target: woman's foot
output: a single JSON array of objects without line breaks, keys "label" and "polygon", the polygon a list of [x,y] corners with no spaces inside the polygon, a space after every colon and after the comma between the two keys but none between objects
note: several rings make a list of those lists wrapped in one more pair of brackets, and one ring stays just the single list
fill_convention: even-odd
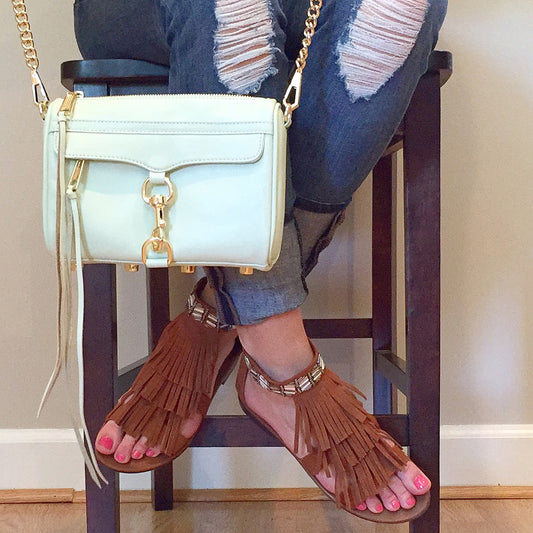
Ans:
[{"label": "woman's foot", "polygon": [[[113,420],[109,420],[101,428],[96,438],[96,450],[104,455],[114,455],[115,460],[122,464],[128,463],[131,459],[138,460],[146,456],[151,458],[159,456],[161,452],[161,445],[148,446],[146,437],[135,438],[131,435],[125,434],[121,427],[116,424]],[[232,335],[225,334],[220,343],[215,365],[214,376],[218,375],[220,369],[234,345],[236,337],[235,333]],[[191,438],[196,434],[203,419],[202,413],[195,413],[191,417],[184,420],[179,430],[180,434],[187,440]],[[128,391],[122,398],[125,404],[132,398],[134,394]]]},{"label": "woman's foot", "polygon": [[105,463],[115,469],[132,462],[129,468],[135,469],[135,462],[147,457],[155,458],[164,453],[172,455],[185,449],[189,441],[196,433],[206,413],[216,388],[231,369],[231,364],[236,358],[235,342],[237,333],[233,330],[225,331],[217,330],[214,309],[210,304],[215,297],[202,279],[189,299],[188,309],[173,321],[165,330],[156,348],[141,370],[131,389],[122,396],[96,437],[95,448],[100,454],[114,459],[119,465]]},{"label": "woman's foot", "polygon": [[[246,351],[251,354],[256,362],[270,379],[280,382],[291,379],[300,373],[316,360],[316,355],[306,337],[304,346],[302,334],[303,328],[299,311],[295,310],[272,318],[257,326],[238,327],[241,343]],[[295,452],[295,432],[296,410],[294,397],[274,393],[259,385],[249,371],[244,383],[243,402],[250,411],[273,429],[291,452]],[[386,510],[394,513],[402,509],[409,510],[416,506],[417,497],[428,493],[431,487],[430,481],[410,459],[388,479],[388,485],[376,494],[368,497],[356,505],[359,511],[368,510],[378,516]],[[314,477],[329,494],[335,494],[335,472],[329,477],[323,468]],[[302,435],[300,435],[297,457],[302,458],[309,454]],[[394,450],[398,446],[391,440],[385,440]],[[296,352],[295,357],[288,354]],[[271,339],[268,344],[265,339]]]},{"label": "woman's foot", "polygon": [[[256,414],[270,425],[278,434],[287,448],[294,452],[295,416],[295,409],[294,402],[291,398],[269,392],[258,384],[248,374],[244,395],[247,406]],[[360,511],[368,508],[371,512],[379,514],[385,509],[394,512],[400,509],[412,509],[416,504],[416,497],[427,493],[431,487],[430,481],[416,465],[410,461],[403,469],[391,477],[388,488],[383,489],[380,493],[361,502]],[[322,486],[330,493],[335,494],[335,477],[329,477],[322,470],[316,477]],[[297,455],[301,458],[308,454],[302,442],[301,447]]]}]

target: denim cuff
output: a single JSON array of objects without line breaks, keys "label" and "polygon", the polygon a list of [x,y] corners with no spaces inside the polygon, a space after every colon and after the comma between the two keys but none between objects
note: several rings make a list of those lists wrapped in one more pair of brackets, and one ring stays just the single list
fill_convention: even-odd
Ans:
[{"label": "denim cuff", "polygon": [[251,275],[241,275],[238,268],[216,267],[204,268],[209,281],[216,290],[217,312],[219,320],[223,326],[236,325],[249,325],[262,322],[269,317],[289,311],[302,305],[308,294],[306,283],[302,275],[302,265],[299,236],[293,220],[285,224],[280,257],[271,270],[265,272],[257,270]]},{"label": "denim cuff", "polygon": [[346,207],[351,203],[351,198],[345,202],[339,203],[328,203],[316,201],[300,197],[296,197],[294,202],[294,206],[303,210],[318,213],[337,213],[346,209]]}]

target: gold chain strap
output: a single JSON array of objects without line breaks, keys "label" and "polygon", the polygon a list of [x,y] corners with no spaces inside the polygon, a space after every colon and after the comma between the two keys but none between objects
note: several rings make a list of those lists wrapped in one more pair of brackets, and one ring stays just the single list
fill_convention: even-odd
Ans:
[{"label": "gold chain strap", "polygon": [[310,0],[310,6],[307,12],[307,19],[305,23],[304,38],[302,41],[302,47],[296,60],[296,67],[298,72],[302,73],[306,65],[308,54],[308,50],[314,36],[320,13],[323,4],[323,0]]},{"label": "gold chain strap", "polygon": [[[310,6],[307,12],[307,18],[305,24],[304,36],[301,49],[296,60],[296,70],[290,82],[283,99],[285,124],[287,128],[292,124],[292,112],[298,108],[301,94],[302,74],[308,59],[308,51],[315,33],[318,20],[324,0],[310,0]],[[26,64],[30,70],[33,90],[34,104],[38,107],[42,118],[44,119],[48,108],[49,100],[46,90],[38,73],[39,62],[26,10],[25,0],[12,0],[13,8],[22,45]]]},{"label": "gold chain strap", "polygon": [[302,75],[308,59],[308,51],[315,33],[321,9],[323,5],[323,0],[310,0],[310,6],[307,12],[307,18],[305,24],[304,37],[302,41],[302,47],[295,62],[296,64],[296,69],[285,93],[283,100],[285,124],[286,128],[289,128],[292,122],[292,112],[299,107],[301,93],[302,79]]},{"label": "gold chain strap", "polygon": [[46,90],[38,73],[39,62],[30,26],[26,9],[25,0],[12,0],[12,3],[16,21],[27,67],[30,68],[33,93],[34,104],[38,107],[41,117],[45,118],[49,100]]},{"label": "gold chain strap", "polygon": [[22,45],[27,66],[32,70],[38,69],[39,63],[33,40],[33,35],[31,31],[25,4],[24,0],[12,0],[13,8]]}]

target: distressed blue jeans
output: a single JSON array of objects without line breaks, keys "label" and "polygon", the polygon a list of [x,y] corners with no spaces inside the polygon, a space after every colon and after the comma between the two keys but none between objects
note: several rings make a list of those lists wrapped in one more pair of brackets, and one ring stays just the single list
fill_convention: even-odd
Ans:
[{"label": "distressed blue jeans", "polygon": [[[399,125],[420,77],[426,71],[428,58],[435,45],[447,9],[447,0],[325,0],[304,72],[302,98],[289,133],[290,166],[286,200],[287,210],[281,256],[271,271],[245,276],[230,268],[207,268],[206,272],[217,293],[217,309],[221,322],[228,325],[252,324],[301,306],[307,294],[305,278],[316,263],[319,254],[329,243],[354,192],[373,168]],[[291,68],[300,48],[309,0],[76,0],[74,8],[77,41],[83,57],[88,59],[123,58],[141,59],[170,66],[169,93],[227,93],[250,94],[281,99],[286,89]]]}]

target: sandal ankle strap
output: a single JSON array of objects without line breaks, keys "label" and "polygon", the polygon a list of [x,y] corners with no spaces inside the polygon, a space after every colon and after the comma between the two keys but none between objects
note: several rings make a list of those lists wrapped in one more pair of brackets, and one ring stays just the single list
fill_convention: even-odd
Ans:
[{"label": "sandal ankle strap", "polygon": [[250,376],[263,388],[271,392],[285,396],[292,396],[309,390],[318,384],[325,371],[325,364],[320,354],[313,345],[313,348],[316,358],[315,362],[302,373],[291,379],[285,382],[276,382],[272,380],[266,375],[259,371],[260,368],[247,352],[243,349],[243,357],[249,371]]},{"label": "sandal ankle strap", "polygon": [[202,277],[198,282],[189,296],[186,305],[186,311],[188,315],[192,316],[192,318],[208,327],[215,328],[219,328],[219,322],[215,308],[214,308],[202,300],[199,295],[205,287],[207,283],[207,279]]}]

